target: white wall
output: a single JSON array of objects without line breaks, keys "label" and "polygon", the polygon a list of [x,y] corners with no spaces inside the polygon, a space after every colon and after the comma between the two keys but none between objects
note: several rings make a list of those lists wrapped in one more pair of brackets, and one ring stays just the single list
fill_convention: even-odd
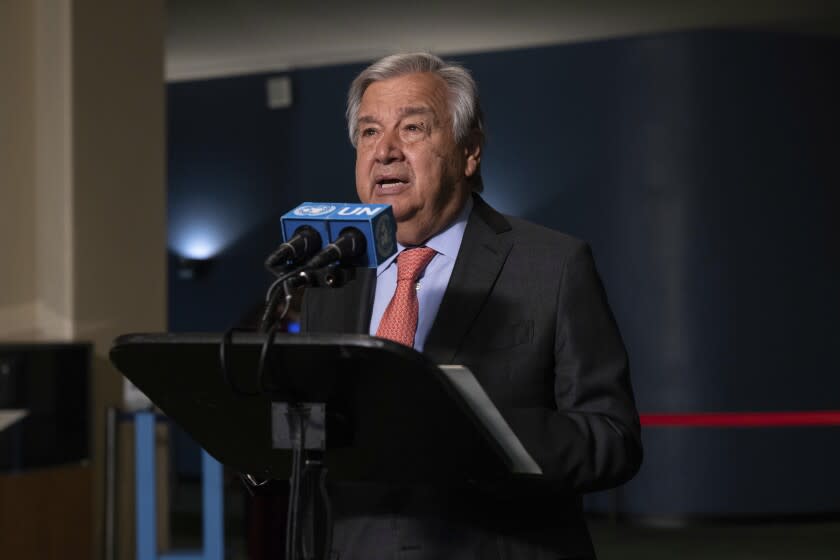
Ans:
[{"label": "white wall", "polygon": [[35,234],[31,225],[34,218],[34,47],[32,40],[33,7],[29,1],[0,2],[0,337],[19,330],[22,324],[28,329],[34,320],[35,280],[35,266],[33,256],[35,249]]},{"label": "white wall", "polygon": [[[94,0],[5,0],[0,3],[0,311],[0,343],[17,340],[40,341],[86,341],[94,344],[91,384],[92,512],[91,527],[95,557],[102,553],[103,421],[106,407],[122,403],[123,381],[107,360],[111,342],[119,333],[166,330],[165,91],[163,72],[165,21],[165,0],[144,0],[140,2],[102,2]],[[123,537],[131,537],[131,477],[121,488]],[[133,556],[131,542],[124,538],[120,558]]]}]

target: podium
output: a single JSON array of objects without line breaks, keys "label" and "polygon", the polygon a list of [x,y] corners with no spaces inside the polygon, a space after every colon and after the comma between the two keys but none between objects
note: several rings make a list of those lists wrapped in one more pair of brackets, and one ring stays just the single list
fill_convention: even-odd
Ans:
[{"label": "podium", "polygon": [[331,480],[366,481],[413,484],[456,483],[509,476],[517,470],[516,460],[487,420],[469,401],[448,374],[414,349],[367,335],[277,334],[268,344],[263,333],[235,332],[227,338],[220,334],[129,334],[116,338],[109,356],[117,368],[218,461],[242,473],[265,479],[284,479],[289,477],[291,452],[277,442],[283,437],[283,403],[324,403],[325,409],[324,463],[329,467]]},{"label": "podium", "polygon": [[[428,484],[455,486],[498,481],[512,475],[537,480],[542,473],[469,371],[462,368],[436,365],[415,350],[383,339],[363,335],[279,334],[233,331],[223,334],[131,334],[116,338],[109,356],[116,367],[219,462],[237,470],[249,481],[290,479],[290,523],[287,527],[287,559],[297,559],[299,507],[302,484],[302,462],[319,472],[324,509],[325,551],[329,551],[332,527],[324,478],[328,469],[331,480],[413,485]],[[306,491],[305,511],[314,511],[315,488]],[[299,537],[312,545],[311,522]]]}]

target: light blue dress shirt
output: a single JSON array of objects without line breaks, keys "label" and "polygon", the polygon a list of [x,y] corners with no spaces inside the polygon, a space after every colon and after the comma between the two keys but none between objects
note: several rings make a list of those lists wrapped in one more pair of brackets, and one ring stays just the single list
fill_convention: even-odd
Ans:
[{"label": "light blue dress shirt", "polygon": [[[462,241],[468,218],[473,207],[471,195],[456,220],[447,228],[428,240],[425,244],[437,252],[421,275],[417,292],[419,309],[418,323],[414,341],[414,349],[422,352],[429,332],[436,316],[451,276]],[[377,267],[377,280],[369,333],[375,335],[382,317],[396,290],[397,272],[396,258],[405,247],[398,243],[397,253]]]}]

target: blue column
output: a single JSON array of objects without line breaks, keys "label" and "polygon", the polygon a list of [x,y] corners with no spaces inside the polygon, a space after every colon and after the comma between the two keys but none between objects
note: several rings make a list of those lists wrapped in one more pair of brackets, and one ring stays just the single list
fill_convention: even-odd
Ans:
[{"label": "blue column", "polygon": [[155,452],[155,414],[150,412],[140,412],[135,415],[135,436],[136,534],[136,560],[157,560],[156,509]]},{"label": "blue column", "polygon": [[206,451],[202,450],[202,484],[203,514],[203,560],[223,560],[224,556],[223,482],[223,466],[209,455]]},{"label": "blue column", "polygon": [[172,551],[159,555],[157,551],[155,436],[156,415],[150,412],[139,412],[134,415],[135,425],[136,543],[136,560],[224,560],[224,511],[223,466],[202,449],[202,481],[203,545],[201,551]]}]

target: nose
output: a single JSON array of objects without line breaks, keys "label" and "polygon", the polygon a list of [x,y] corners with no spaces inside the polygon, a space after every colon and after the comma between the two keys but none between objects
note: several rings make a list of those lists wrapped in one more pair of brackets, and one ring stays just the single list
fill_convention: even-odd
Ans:
[{"label": "nose", "polygon": [[374,155],[377,163],[383,164],[387,164],[403,159],[402,144],[396,131],[383,131],[376,145]]}]

